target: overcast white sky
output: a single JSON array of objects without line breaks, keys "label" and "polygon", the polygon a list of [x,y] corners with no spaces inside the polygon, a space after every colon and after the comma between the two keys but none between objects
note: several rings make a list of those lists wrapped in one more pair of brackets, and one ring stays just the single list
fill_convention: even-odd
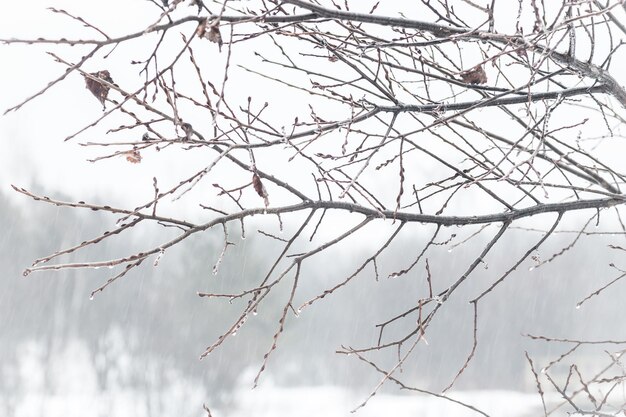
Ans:
[{"label": "overcast white sky", "polygon": [[[24,106],[21,110],[0,117],[0,188],[7,192],[10,184],[29,186],[34,183],[73,194],[94,195],[102,184],[113,193],[125,194],[131,187],[114,187],[110,178],[125,179],[127,185],[138,177],[139,184],[145,179],[141,169],[125,162],[122,158],[99,164],[85,162],[93,153],[77,146],[78,140],[63,143],[63,139],[102,113],[101,105],[86,90],[81,75],[73,74],[66,81],[52,88],[49,92]],[[50,5],[80,15],[97,25],[101,25],[116,35],[137,27],[137,20],[144,15],[147,2],[115,0],[108,2],[88,2],[76,0],[62,0],[54,1],[37,0],[26,2],[4,2],[0,16],[0,38],[77,37],[81,35],[81,27],[69,19],[46,10]],[[54,47],[29,47],[14,45],[0,47],[0,92],[0,109],[5,110],[42,88],[51,79],[62,73],[64,67],[55,63],[44,51],[59,49]],[[75,48],[63,58],[79,55],[84,49]],[[86,134],[83,139],[97,139]]]},{"label": "overcast white sky", "polygon": [[[215,155],[213,151],[184,152],[171,151],[145,155],[141,164],[130,164],[122,156],[90,164],[87,160],[110,151],[78,146],[80,142],[103,142],[105,129],[97,127],[67,142],[62,140],[102,115],[102,106],[86,89],[83,77],[74,72],[66,79],[20,109],[0,118],[0,190],[9,191],[11,183],[21,187],[44,186],[52,194],[62,192],[76,200],[106,200],[108,204],[128,205],[128,198],[139,205],[152,196],[152,177],[157,176],[162,187],[174,184],[206,166]],[[145,0],[94,2],[75,0],[36,0],[31,2],[13,2],[4,6],[0,19],[0,38],[98,38],[97,34],[66,17],[45,10],[51,6],[66,10],[104,30],[112,37],[143,30],[158,19],[159,10]],[[90,48],[83,46],[70,47],[19,45],[0,45],[0,82],[0,109],[4,111],[36,92],[66,69],[45,52],[51,50],[74,63]],[[83,67],[90,72],[108,69],[117,83],[126,88],[137,85],[139,66],[129,67],[130,60],[146,58],[155,44],[141,40],[119,48],[105,61],[101,54]],[[232,101],[238,105],[250,94],[273,103],[272,110],[290,124],[300,108],[308,111],[306,103],[287,99],[289,92],[281,90],[279,97],[275,86],[256,77],[248,77],[248,85],[230,84],[229,89],[230,97],[241,94]],[[207,67],[222,71],[224,55],[219,53],[216,45],[207,42],[204,56],[208,59]],[[102,125],[108,128],[119,126],[121,119],[109,119]],[[195,29],[195,24],[191,23],[183,28],[188,34]],[[181,12],[188,13],[195,10],[184,5]],[[171,34],[169,40],[181,43],[180,39]],[[136,137],[127,137],[126,141],[138,140],[143,131]],[[184,86],[185,80],[177,79],[177,86]],[[234,59],[246,59],[234,51]],[[210,123],[203,123],[206,130],[210,129]],[[281,102],[289,103],[280,107]]]},{"label": "overcast white sky", "polygon": [[[138,165],[129,164],[122,156],[94,164],[85,160],[98,155],[98,149],[78,147],[79,142],[103,140],[104,130],[96,128],[69,142],[62,142],[66,136],[73,133],[102,114],[101,106],[85,88],[83,78],[75,73],[40,97],[27,104],[21,109],[0,118],[0,190],[9,191],[9,184],[28,187],[34,184],[40,184],[54,191],[62,191],[77,199],[86,199],[105,196],[110,203],[128,198],[139,199],[150,197],[152,179],[155,175],[166,185],[169,174],[172,181],[176,181],[188,172],[205,165],[206,154],[197,153],[153,155]],[[68,38],[95,37],[93,32],[80,27],[76,22],[45,9],[50,6],[67,10],[102,28],[113,36],[143,29],[158,16],[158,10],[146,0],[97,2],[80,0],[34,0],[27,2],[5,1],[0,16],[0,38],[64,37]],[[0,110],[4,111],[40,89],[50,80],[63,72],[64,67],[56,63],[45,52],[49,50],[59,52],[65,59],[76,61],[88,48],[82,47],[0,45]],[[125,78],[132,79],[138,70],[135,66],[133,75],[121,73],[119,63],[148,54],[138,42],[125,49],[120,47],[107,62],[98,57],[84,68],[90,72],[107,68],[111,70],[115,81],[123,85]],[[285,89],[277,90],[256,78],[253,85],[231,85],[231,90],[240,89],[243,98],[251,89],[263,98],[263,87],[276,99],[276,93],[289,94]],[[290,123],[297,111],[292,108],[306,103],[291,102],[284,116],[285,123]],[[378,9],[391,14],[393,5],[403,4],[394,1],[385,3]],[[503,23],[504,16],[512,14],[500,7],[496,20]],[[621,82],[626,81],[626,74],[616,73]],[[617,54],[615,60],[623,60],[623,54]],[[214,58],[221,59],[215,47]],[[363,2],[369,8],[373,2]],[[116,123],[104,124],[112,128]]]}]

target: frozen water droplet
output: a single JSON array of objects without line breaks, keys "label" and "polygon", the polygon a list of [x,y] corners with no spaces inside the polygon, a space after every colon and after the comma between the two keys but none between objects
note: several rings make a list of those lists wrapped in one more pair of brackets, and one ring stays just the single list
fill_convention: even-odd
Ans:
[{"label": "frozen water droplet", "polygon": [[241,236],[241,240],[245,240],[246,238],[246,236],[242,234]]},{"label": "frozen water droplet", "polygon": [[252,312],[253,316],[257,316],[258,314],[257,310],[255,310]]},{"label": "frozen water droplet", "polygon": [[529,267],[528,271],[530,272],[534,270],[535,268],[536,267],[532,266],[530,267]]},{"label": "frozen water droplet", "polygon": [[89,298],[90,301],[93,301],[94,300],[94,296],[92,293]]},{"label": "frozen water droplet", "polygon": [[232,332],[232,336],[236,336],[237,335],[237,331],[236,330]]},{"label": "frozen water droplet", "polygon": [[115,267],[113,265],[109,265],[108,268],[108,269],[112,269]]},{"label": "frozen water droplet", "polygon": [[575,308],[578,310],[581,308],[581,303],[578,303]]},{"label": "frozen water droplet", "polygon": [[450,248],[446,251],[449,253],[451,253],[453,250],[453,248]]},{"label": "frozen water droplet", "polygon": [[542,373],[540,374],[546,374],[547,370],[547,368],[543,367],[545,368],[542,368],[540,372]]},{"label": "frozen water droplet", "polygon": [[153,265],[154,267],[158,266],[159,262],[162,257],[164,253],[164,249],[161,249],[155,260]]}]

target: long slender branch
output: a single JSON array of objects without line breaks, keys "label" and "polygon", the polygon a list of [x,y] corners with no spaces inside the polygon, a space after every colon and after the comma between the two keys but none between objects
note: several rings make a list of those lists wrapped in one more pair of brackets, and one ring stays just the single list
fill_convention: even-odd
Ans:
[{"label": "long slender branch", "polygon": [[353,203],[337,201],[305,201],[301,203],[279,207],[257,208],[245,209],[213,220],[202,225],[197,225],[174,219],[142,214],[128,210],[114,208],[107,206],[101,206],[79,203],[69,203],[38,196],[18,187],[12,186],[15,190],[36,200],[47,202],[56,205],[107,211],[114,213],[132,214],[145,219],[149,219],[186,226],[198,231],[209,229],[215,225],[260,214],[278,214],[294,212],[310,209],[333,209],[363,214],[367,217],[393,219],[405,222],[417,222],[441,225],[445,226],[510,222],[515,220],[540,214],[565,212],[612,207],[626,203],[626,196],[617,196],[608,198],[581,200],[559,203],[541,204],[505,212],[484,215],[464,216],[452,216],[434,215],[388,210],[376,210]]},{"label": "long slender branch", "polygon": [[597,66],[587,62],[580,61],[569,55],[556,52],[536,43],[531,43],[526,37],[505,35],[490,32],[447,26],[415,20],[386,16],[350,12],[327,8],[301,0],[284,0],[284,2],[306,9],[326,18],[396,27],[400,28],[415,29],[430,33],[437,37],[449,37],[466,38],[524,47],[551,56],[554,60],[606,85],[611,94],[626,108],[626,92],[621,86],[608,72]]}]

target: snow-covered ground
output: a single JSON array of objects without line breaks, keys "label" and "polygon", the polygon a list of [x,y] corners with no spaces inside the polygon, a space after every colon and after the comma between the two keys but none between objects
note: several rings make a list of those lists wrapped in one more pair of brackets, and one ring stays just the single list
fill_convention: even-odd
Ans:
[{"label": "snow-covered ground", "polygon": [[[369,392],[361,389],[357,391],[335,386],[312,386],[286,387],[275,384],[269,373],[258,388],[251,389],[256,368],[243,372],[233,390],[219,403],[208,387],[173,370],[166,372],[167,383],[155,381],[151,376],[150,366],[144,366],[140,378],[125,376],[123,372],[107,373],[106,390],[98,382],[98,372],[84,344],[76,340],[67,345],[60,355],[54,356],[45,362],[42,347],[34,342],[21,345],[18,357],[11,373],[5,367],[0,374],[0,417],[159,417],[174,416],[179,417],[207,415],[201,410],[204,403],[211,407],[213,417],[336,417],[345,416],[372,417],[377,416],[410,417],[452,417],[479,416],[480,414],[454,402],[428,395],[407,392],[379,393],[371,398],[366,406],[351,414],[368,396]],[[484,390],[480,391],[460,391],[448,393],[449,397],[473,406],[490,416],[526,417],[543,415],[540,399],[536,393],[524,393],[512,391]],[[118,354],[119,370],[132,368],[136,361],[123,361],[124,354]],[[550,409],[560,401],[555,396],[548,399]],[[567,415],[563,408],[551,416]]]},{"label": "snow-covered ground", "polygon": [[[0,387],[0,417],[169,417],[203,416],[202,406],[205,402],[212,410],[213,417],[334,417],[355,415],[361,417],[379,416],[408,417],[445,416],[449,417],[476,416],[480,414],[454,403],[431,396],[416,394],[379,394],[371,398],[367,405],[354,414],[349,413],[365,400],[370,393],[332,386],[285,387],[274,384],[269,374],[258,388],[250,389],[254,372],[243,372],[229,397],[219,405],[207,387],[174,371],[169,372],[167,383],[150,382],[150,368],[146,368],[142,378],[135,381],[133,389],[121,382],[129,378],[117,373],[108,379],[106,392],[98,384],[96,370],[83,343],[75,341],[68,344],[62,355],[56,355],[46,364],[41,346],[35,343],[23,344],[13,372],[2,372],[3,383]],[[508,391],[463,391],[449,394],[452,398],[472,405],[492,416],[522,417],[540,414],[540,401],[538,395]],[[125,369],[133,365],[125,362]]]},{"label": "snow-covered ground", "polygon": [[[338,387],[325,386],[292,388],[274,387],[240,390],[233,397],[232,406],[212,409],[212,416],[218,417],[347,417],[352,415],[360,417],[388,416],[401,417],[441,417],[479,416],[479,414],[451,402],[423,395],[400,395],[380,394],[371,399],[365,407],[360,409],[354,415],[349,412],[365,399],[357,394]],[[12,410],[0,405],[0,411],[10,412],[13,417],[143,417],[170,416],[202,416],[202,399],[200,393],[173,389],[169,393],[169,397],[154,396],[150,399],[143,393],[130,391],[93,395],[77,394],[67,395],[25,395]],[[508,391],[455,392],[452,396],[460,400],[469,402],[491,416],[523,417],[541,415],[539,398],[535,395]]]},{"label": "snow-covered ground", "polygon": [[[215,417],[222,416],[242,417],[246,416],[265,417],[320,417],[344,417],[352,415],[360,417],[390,416],[399,417],[438,417],[442,416],[451,417],[479,416],[480,414],[446,400],[424,395],[401,395],[379,394],[372,398],[365,407],[359,409],[354,415],[349,412],[362,403],[367,394],[361,395],[335,387],[274,388],[255,390],[247,393],[242,391],[238,393],[235,409],[222,413],[220,409],[215,413]],[[471,404],[492,416],[522,417],[541,414],[539,396],[509,391],[475,391],[452,393],[451,397]]]}]

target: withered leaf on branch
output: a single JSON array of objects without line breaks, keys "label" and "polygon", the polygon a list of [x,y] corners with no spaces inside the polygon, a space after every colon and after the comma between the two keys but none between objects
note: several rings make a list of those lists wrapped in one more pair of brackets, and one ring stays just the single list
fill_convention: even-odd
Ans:
[{"label": "withered leaf on branch", "polygon": [[460,73],[460,77],[465,83],[474,84],[484,84],[488,82],[486,73],[481,65],[477,65],[471,69]]},{"label": "withered leaf on branch", "polygon": [[203,1],[201,0],[192,0],[189,5],[190,6],[196,6],[198,9],[198,13],[199,15],[202,11],[203,6],[204,7]]},{"label": "withered leaf on branch", "polygon": [[[106,98],[108,97],[109,87],[100,82],[87,77],[85,77],[86,86],[91,93],[99,100],[104,107]],[[104,81],[113,84],[113,81],[108,70],[104,70],[93,73],[89,74]]]},{"label": "withered leaf on branch", "polygon": [[205,37],[206,32],[207,20],[205,19],[200,22],[196,30],[196,32],[197,36],[201,38]]},{"label": "withered leaf on branch", "polygon": [[221,34],[217,25],[211,25],[210,29],[207,36],[210,41],[218,44],[220,50],[223,43],[222,39]]},{"label": "withered leaf on branch", "polygon": [[182,122],[180,126],[185,135],[183,138],[183,140],[190,140],[193,134],[193,128],[191,124],[186,122]]},{"label": "withered leaf on branch", "polygon": [[137,149],[133,149],[133,150],[125,152],[124,153],[126,156],[126,160],[131,163],[136,164],[141,162],[142,158],[140,153]]},{"label": "withered leaf on branch", "polygon": [[219,20],[215,19],[209,23],[207,20],[204,20],[198,27],[196,31],[197,35],[202,38],[205,38],[214,43],[217,43],[220,51],[223,44],[222,37],[219,28]]},{"label": "withered leaf on branch", "polygon": [[253,186],[258,195],[264,199],[265,208],[269,206],[269,201],[267,192],[260,178],[256,172],[253,174],[253,178],[252,180]]}]

